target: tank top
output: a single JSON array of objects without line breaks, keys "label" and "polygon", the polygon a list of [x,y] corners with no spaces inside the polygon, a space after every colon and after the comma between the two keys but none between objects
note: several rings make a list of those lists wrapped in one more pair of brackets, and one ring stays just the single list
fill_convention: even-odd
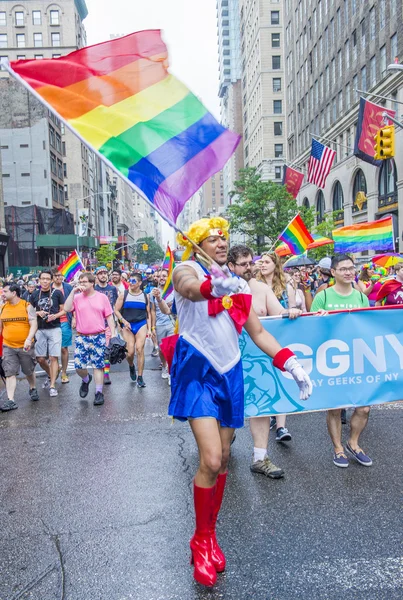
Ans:
[{"label": "tank top", "polygon": [[[222,374],[232,369],[240,361],[239,337],[233,321],[226,310],[213,317],[208,316],[208,301],[193,302],[185,298],[175,290],[175,302],[179,325],[179,334],[202,354],[209,361],[216,371]],[[200,264],[195,261],[185,261],[176,267],[176,269],[183,265],[191,267],[195,271],[200,282],[205,281],[206,275]],[[241,280],[244,284],[241,293],[251,294],[249,287],[245,281]]]},{"label": "tank top", "polygon": [[146,295],[142,292],[137,295],[133,295],[128,291],[126,289],[124,296],[124,301],[121,313],[124,319],[131,323],[137,323],[143,321],[147,319],[147,306],[148,300]]},{"label": "tank top", "polygon": [[3,337],[4,345],[13,348],[22,348],[26,339],[28,336],[30,328],[27,309],[30,304],[26,301],[21,299],[16,305],[13,305],[8,302],[4,305],[1,311],[0,316],[3,326]]}]

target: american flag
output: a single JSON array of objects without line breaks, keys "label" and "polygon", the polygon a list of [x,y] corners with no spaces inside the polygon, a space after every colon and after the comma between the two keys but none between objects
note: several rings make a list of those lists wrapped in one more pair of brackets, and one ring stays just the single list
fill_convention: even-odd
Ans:
[{"label": "american flag", "polygon": [[313,139],[312,142],[311,153],[308,165],[308,182],[314,184],[322,189],[325,187],[326,179],[331,169],[335,156],[336,152],[330,148]]}]

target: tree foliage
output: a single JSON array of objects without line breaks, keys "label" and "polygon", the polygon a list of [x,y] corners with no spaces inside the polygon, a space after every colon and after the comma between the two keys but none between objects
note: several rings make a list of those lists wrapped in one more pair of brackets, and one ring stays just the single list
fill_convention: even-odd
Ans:
[{"label": "tree foliage", "polygon": [[116,244],[108,244],[106,245],[102,245],[96,253],[96,257],[99,265],[106,265],[104,266],[112,265],[114,260],[118,254],[118,250],[116,250]]},{"label": "tree foliage", "polygon": [[[313,233],[317,234],[321,236],[332,238],[332,231],[336,228],[335,223],[336,216],[339,215],[340,211],[335,211],[337,212],[325,213],[323,221],[313,227]],[[326,256],[332,256],[334,252],[333,247],[334,249],[334,244],[329,244],[309,251],[309,256],[317,261]]]},{"label": "tree foliage", "polygon": [[[163,249],[156,242],[153,237],[142,237],[137,242],[137,249],[136,254],[138,263],[147,264],[153,264],[163,259],[165,253]],[[143,243],[148,245],[148,250],[144,251],[142,247]]]},{"label": "tree foliage", "polygon": [[228,207],[227,215],[230,221],[232,231],[240,233],[246,236],[248,244],[259,254],[274,247],[278,237],[296,214],[299,212],[309,230],[314,222],[314,210],[303,207],[298,207],[296,201],[286,190],[285,186],[269,181],[262,181],[261,176],[255,167],[240,170],[240,177],[235,183],[235,190],[230,194],[234,202]]}]

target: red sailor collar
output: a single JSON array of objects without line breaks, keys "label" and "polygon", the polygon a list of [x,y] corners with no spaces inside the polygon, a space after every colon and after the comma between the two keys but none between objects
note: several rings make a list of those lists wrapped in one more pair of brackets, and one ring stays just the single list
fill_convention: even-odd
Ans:
[{"label": "red sailor collar", "polygon": [[241,334],[243,326],[246,322],[249,316],[251,308],[252,300],[251,294],[236,294],[229,296],[228,295],[218,298],[208,299],[208,316],[215,317],[225,310],[227,310],[235,325],[237,332]]}]

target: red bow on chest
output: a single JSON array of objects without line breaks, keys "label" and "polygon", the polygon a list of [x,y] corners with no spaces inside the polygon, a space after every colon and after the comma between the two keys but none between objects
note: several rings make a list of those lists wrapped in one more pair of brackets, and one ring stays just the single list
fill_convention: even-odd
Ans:
[{"label": "red bow on chest", "polygon": [[229,296],[224,296],[220,298],[208,299],[208,315],[214,317],[216,316],[225,310],[227,310],[235,325],[236,329],[239,334],[242,332],[242,328],[249,316],[252,302],[252,296],[249,294],[236,294]]}]

